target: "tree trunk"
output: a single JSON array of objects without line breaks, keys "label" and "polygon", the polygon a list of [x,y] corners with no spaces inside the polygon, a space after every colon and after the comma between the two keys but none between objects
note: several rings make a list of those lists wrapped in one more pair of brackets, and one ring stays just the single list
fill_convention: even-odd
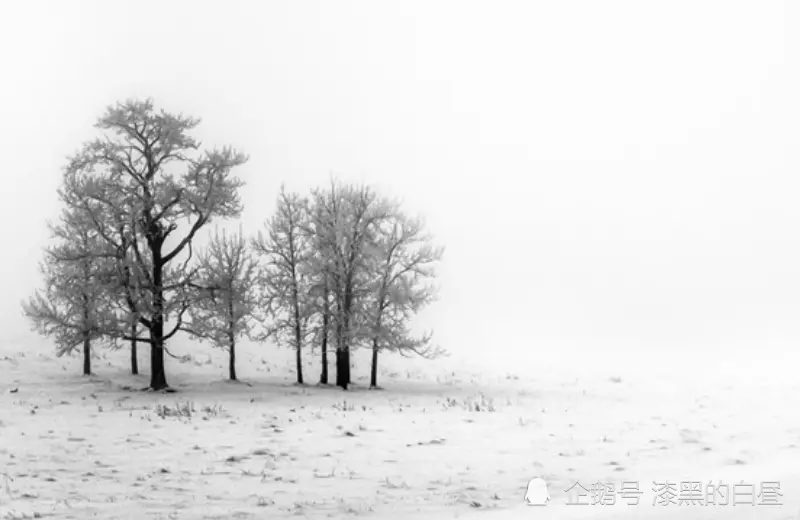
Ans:
[{"label": "tree trunk", "polygon": [[373,339],[372,356],[371,371],[371,375],[370,388],[377,388],[377,378],[378,356],[378,342],[377,338]]},{"label": "tree trunk", "polygon": [[343,379],[348,386],[351,382],[350,346],[348,341],[350,337],[350,321],[352,310],[352,303],[353,299],[352,292],[352,281],[348,281],[345,293],[345,302],[344,322],[342,344],[344,352],[345,361],[343,361],[343,368],[344,370]]},{"label": "tree trunk", "polygon": [[232,382],[237,380],[235,365],[235,320],[232,281],[228,288],[227,294],[228,316],[228,329],[227,333],[229,342],[229,378]]},{"label": "tree trunk", "polygon": [[328,339],[327,322],[327,318],[324,318],[323,329],[323,333],[321,349],[322,353],[321,358],[321,368],[320,383],[327,385],[328,383],[328,358],[327,347]]},{"label": "tree trunk", "polygon": [[336,293],[336,353],[336,384],[346,390],[351,382],[350,375],[350,364],[349,335],[350,314],[352,306],[352,286],[351,279],[349,276],[345,281],[343,295]]},{"label": "tree trunk", "polygon": [[297,383],[301,385],[304,384],[303,377],[302,360],[301,349],[299,343],[296,349],[296,363],[297,379]]},{"label": "tree trunk", "polygon": [[83,348],[83,375],[91,375],[91,354],[90,337],[88,333],[84,333]]},{"label": "tree trunk", "polygon": [[297,383],[303,385],[302,359],[302,334],[300,318],[299,298],[298,277],[296,267],[296,260],[294,248],[294,239],[290,232],[289,241],[291,264],[292,286],[292,301],[294,320],[294,329],[295,339]]},{"label": "tree trunk", "polygon": [[[350,349],[348,344],[343,350],[344,356],[343,365],[344,371],[344,375],[343,379],[344,379],[346,385],[351,384],[351,364]],[[347,388],[345,385],[345,389]]]},{"label": "tree trunk", "polygon": [[295,290],[294,315],[295,348],[296,350],[296,361],[297,383],[303,385],[302,353],[302,338],[300,321],[299,304]]},{"label": "tree trunk", "polygon": [[377,308],[377,319],[375,324],[372,349],[371,375],[370,388],[377,388],[378,355],[379,345],[379,334],[381,333],[382,325],[382,317],[384,306],[384,301],[385,289],[382,289]]},{"label": "tree trunk", "polygon": [[229,351],[229,379],[232,381],[237,381],[237,378],[235,364],[236,357],[235,352],[235,341],[233,337],[229,337],[230,342]]},{"label": "tree trunk", "polygon": [[336,368],[336,384],[345,390],[347,390],[349,382],[349,367],[350,363],[348,346],[344,339],[344,333],[345,327],[341,324],[337,323],[337,329]]},{"label": "tree trunk", "polygon": [[153,314],[151,320],[150,334],[151,342],[151,376],[150,389],[157,390],[168,388],[165,372],[164,355],[164,312],[162,278],[162,271],[163,267],[161,253],[161,244],[157,243],[152,246],[153,264]]},{"label": "tree trunk", "polygon": [[150,332],[151,344],[151,375],[150,388],[153,390],[160,390],[168,388],[165,372],[163,340],[163,323],[159,321],[158,323],[154,322]]},{"label": "tree trunk", "polygon": [[350,371],[350,358],[347,348],[347,344],[344,339],[345,335],[346,325],[341,318],[343,314],[338,301],[337,302],[337,312],[339,317],[336,321],[336,386],[340,386],[347,391],[347,386],[350,381],[348,372]]},{"label": "tree trunk", "polygon": [[[131,339],[131,373],[134,375],[138,375],[138,359],[137,340],[135,339]],[[135,322],[131,327],[131,337],[136,338],[137,332],[137,326]]]},{"label": "tree trunk", "polygon": [[[84,291],[81,295],[82,297],[83,329],[83,375],[91,375],[91,357],[90,332],[91,328],[90,317],[90,298]],[[88,281],[88,275],[84,280]]]},{"label": "tree trunk", "polygon": [[337,380],[336,384],[345,390],[348,390],[349,378],[349,349],[337,347],[336,354],[336,365],[337,369],[336,380]]},{"label": "tree trunk", "polygon": [[124,275],[124,281],[127,293],[126,299],[132,319],[131,328],[131,373],[134,375],[138,375],[138,355],[137,342],[136,338],[138,333],[138,328],[139,318],[136,307],[131,296],[130,289],[130,283],[131,275],[129,266],[125,265],[123,269]]},{"label": "tree trunk", "polygon": [[328,341],[329,317],[329,301],[328,303],[329,294],[328,296],[327,286],[324,295],[323,322],[322,326],[323,332],[321,348],[322,354],[322,363],[320,381],[321,384],[328,385],[328,357],[327,353]]}]

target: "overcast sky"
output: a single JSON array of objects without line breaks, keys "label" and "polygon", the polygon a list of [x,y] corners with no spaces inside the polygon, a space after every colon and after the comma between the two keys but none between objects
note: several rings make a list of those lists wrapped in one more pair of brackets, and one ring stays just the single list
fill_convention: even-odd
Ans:
[{"label": "overcast sky", "polygon": [[244,230],[254,232],[271,213],[280,183],[301,191],[326,181],[331,172],[346,180],[366,181],[404,199],[409,212],[426,215],[430,229],[447,249],[441,272],[441,297],[421,323],[435,327],[440,343],[456,352],[489,347],[498,352],[609,348],[717,350],[734,345],[756,352],[766,345],[794,345],[800,337],[800,13],[797,3],[773,1],[424,1],[94,2],[73,0],[69,2],[4,2],[0,8],[0,125],[4,180],[0,208],[3,243],[1,312],[8,332],[2,341],[30,341],[19,302],[40,283],[36,264],[47,238],[46,219],[56,216],[56,193],[66,156],[95,134],[92,125],[107,105],[126,98],[152,96],[159,107],[202,117],[199,135],[206,145],[233,144],[252,157],[237,173],[246,181]]}]

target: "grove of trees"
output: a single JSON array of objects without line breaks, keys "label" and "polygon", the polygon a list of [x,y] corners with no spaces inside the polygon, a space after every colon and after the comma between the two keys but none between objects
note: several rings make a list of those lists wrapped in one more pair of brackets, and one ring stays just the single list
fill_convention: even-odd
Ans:
[{"label": "grove of trees", "polygon": [[[58,222],[50,224],[52,239],[41,265],[45,286],[22,305],[35,330],[54,340],[58,356],[83,350],[83,374],[91,374],[92,345],[131,349],[131,373],[138,374],[137,347],[143,344],[150,348],[150,389],[168,389],[165,361],[169,340],[180,332],[228,351],[230,380],[236,380],[236,346],[239,338],[272,342],[292,348],[296,357],[296,381],[304,384],[303,356],[313,352],[320,355],[320,383],[328,384],[328,355],[335,352],[336,384],[346,390],[351,382],[351,350],[365,348],[372,350],[370,386],[376,387],[380,351],[433,358],[445,353],[433,343],[431,333],[413,334],[410,319],[435,298],[435,268],[443,253],[424,230],[423,220],[406,215],[398,203],[368,186],[347,184],[334,179],[306,195],[281,189],[274,214],[255,237],[224,233],[215,224],[239,218],[243,209],[239,193],[243,183],[233,171],[248,160],[245,155],[229,147],[206,150],[190,135],[201,120],[157,110],[150,99],[124,101],[108,108],[95,126],[103,135],[84,144],[67,162],[58,194],[62,209]],[[202,234],[210,237],[206,247],[196,246]]]}]

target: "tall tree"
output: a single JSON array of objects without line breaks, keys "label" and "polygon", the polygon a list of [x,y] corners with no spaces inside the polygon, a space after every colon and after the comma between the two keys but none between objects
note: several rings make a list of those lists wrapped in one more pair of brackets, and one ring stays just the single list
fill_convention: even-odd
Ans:
[{"label": "tall tree", "polygon": [[192,333],[203,339],[209,340],[216,346],[227,349],[229,353],[229,379],[236,382],[236,340],[249,333],[254,310],[258,302],[256,297],[257,265],[251,254],[240,228],[237,234],[229,235],[224,231],[216,231],[207,249],[200,254],[198,275],[203,287],[208,287],[212,297],[200,299],[190,310],[192,318]]},{"label": "tall tree", "polygon": [[374,276],[375,262],[372,248],[381,223],[391,215],[392,205],[381,198],[369,187],[343,184],[332,178],[330,187],[326,190],[318,189],[312,192],[313,205],[311,226],[320,263],[327,277],[332,303],[331,317],[336,345],[336,384],[346,390],[351,381],[350,366],[350,348],[361,337],[367,324],[366,303]]},{"label": "tall tree", "polygon": [[416,338],[409,329],[409,320],[435,298],[435,287],[429,283],[435,278],[434,266],[441,258],[444,249],[434,247],[430,235],[425,234],[423,220],[410,218],[398,210],[392,217],[384,221],[374,249],[377,262],[369,329],[372,353],[370,387],[377,388],[378,358],[379,351],[385,349],[403,354],[413,353],[430,358],[445,354],[442,350],[432,344],[432,334],[427,332]]},{"label": "tall tree", "polygon": [[[129,305],[124,333],[119,327],[107,332],[117,338],[149,343],[151,372],[150,387],[155,390],[167,388],[164,358],[166,342],[181,330],[187,330],[184,320],[188,309],[197,298],[197,268],[190,268],[193,241],[198,231],[216,218],[234,218],[241,214],[241,205],[238,190],[243,183],[230,172],[246,161],[246,157],[229,147],[200,152],[200,145],[189,133],[199,125],[200,119],[155,110],[153,102],[130,100],[108,108],[96,125],[105,136],[88,142],[69,162],[65,170],[63,191],[70,204],[83,207],[91,216],[94,227],[113,251],[126,251],[127,261],[120,264],[135,274],[127,282],[135,284],[136,298],[126,298]],[[148,337],[131,336],[131,315],[150,333]],[[167,329],[168,320],[174,320],[173,328]]]},{"label": "tall tree", "polygon": [[76,211],[63,211],[59,224],[49,226],[57,243],[47,249],[41,267],[45,283],[44,291],[37,290],[29,300],[23,303],[24,314],[32,321],[35,330],[41,334],[55,337],[58,356],[71,353],[82,344],[83,350],[83,375],[91,375],[91,342],[103,336],[101,322],[104,318],[102,308],[99,302],[102,289],[102,275],[106,270],[98,265],[102,260],[93,261],[89,254],[96,247],[97,237],[87,224],[86,215]]},{"label": "tall tree", "polygon": [[307,201],[296,193],[288,193],[282,185],[275,215],[265,224],[266,232],[262,231],[252,240],[252,247],[266,263],[263,279],[264,305],[269,321],[263,338],[274,337],[279,343],[288,340],[295,350],[297,384],[303,384],[302,350],[313,331],[309,324],[315,313],[311,290],[310,241],[305,232],[308,219]]}]

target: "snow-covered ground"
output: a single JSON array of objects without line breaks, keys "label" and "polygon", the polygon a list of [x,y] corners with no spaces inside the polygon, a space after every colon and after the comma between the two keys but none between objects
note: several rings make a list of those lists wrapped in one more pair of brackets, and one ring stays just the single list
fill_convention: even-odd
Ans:
[{"label": "snow-covered ground", "polygon": [[[86,519],[321,518],[361,517],[398,519],[568,519],[573,518],[800,519],[800,379],[770,369],[787,361],[763,362],[761,373],[749,361],[721,369],[652,368],[651,364],[633,364],[622,374],[609,363],[546,363],[517,371],[485,368],[479,372],[453,359],[430,362],[385,357],[380,377],[384,390],[366,390],[366,362],[357,359],[356,386],[347,393],[333,387],[292,385],[291,352],[248,345],[238,352],[240,384],[225,382],[225,354],[206,347],[195,348],[192,361],[182,364],[168,357],[168,380],[179,392],[168,394],[133,391],[147,385],[147,376],[128,376],[125,353],[102,352],[94,362],[95,377],[81,377],[79,358],[56,359],[50,351],[5,344],[0,349],[0,519],[33,517]],[[741,504],[720,506],[654,505],[653,480],[715,482],[734,486],[779,481],[782,505]],[[615,505],[569,505],[565,490],[577,482],[585,486],[637,482],[642,493],[638,507],[617,496]],[[524,501],[527,482],[538,475],[547,482],[551,499],[546,507],[527,506]],[[175,408],[190,405],[191,417],[166,415],[159,405]],[[317,359],[309,360],[307,379],[318,380]],[[147,374],[146,352],[142,352],[141,369]]]}]

